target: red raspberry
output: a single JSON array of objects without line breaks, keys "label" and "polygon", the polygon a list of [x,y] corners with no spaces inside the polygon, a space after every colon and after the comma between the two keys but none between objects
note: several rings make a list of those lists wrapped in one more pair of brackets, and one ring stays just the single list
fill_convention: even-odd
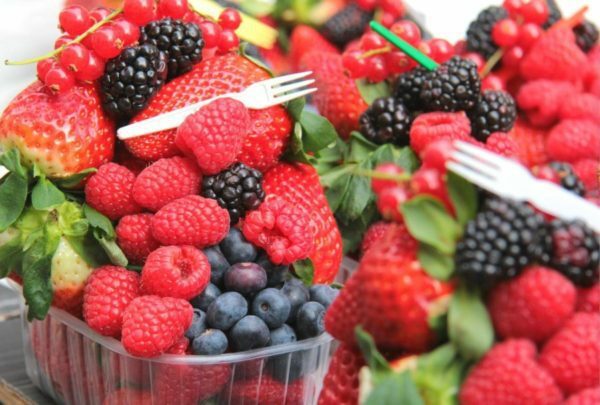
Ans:
[{"label": "red raspberry", "polygon": [[519,108],[525,111],[530,122],[536,126],[545,127],[554,124],[559,118],[559,112],[563,103],[578,92],[577,88],[569,82],[562,81],[542,80],[535,80],[524,84],[520,89],[516,98]]},{"label": "red raspberry", "polygon": [[136,179],[133,188],[133,197],[137,204],[151,211],[155,212],[168,203],[182,197],[199,193],[201,177],[199,170],[195,163],[190,159],[178,157],[160,159],[142,171]]},{"label": "red raspberry", "polygon": [[559,115],[561,119],[590,119],[600,126],[600,97],[590,94],[582,93],[562,99],[559,105]]},{"label": "red raspberry", "polygon": [[528,269],[516,278],[499,284],[490,294],[488,306],[496,332],[503,338],[527,338],[539,343],[552,336],[573,313],[576,301],[576,290],[572,283],[558,272],[548,268],[537,266]]},{"label": "red raspberry", "polygon": [[120,337],[123,319],[123,315],[130,302],[139,295],[139,274],[122,268],[114,266],[104,266],[95,270],[89,278],[84,290],[83,315],[86,322],[92,329],[105,336]]},{"label": "red raspberry", "polygon": [[600,126],[589,120],[563,120],[550,131],[546,143],[548,154],[553,160],[568,162],[575,162],[579,160],[588,158],[597,160],[600,159]]},{"label": "red raspberry", "polygon": [[285,383],[280,382],[267,375],[262,376],[254,379],[239,381],[232,385],[231,396],[229,403],[234,404],[247,404],[254,403],[264,405],[297,404],[304,403],[303,379],[296,380]]},{"label": "red raspberry", "polygon": [[576,162],[571,165],[575,173],[583,183],[587,191],[588,190],[595,190],[600,188],[600,160],[587,159],[583,159]]},{"label": "red raspberry", "polygon": [[196,248],[191,246],[165,246],[153,251],[148,257],[141,273],[141,288],[144,294],[185,299],[189,300],[198,295],[204,290],[210,279],[210,265],[204,254]]},{"label": "red raspberry", "polygon": [[511,404],[558,404],[562,402],[562,394],[549,373],[535,362],[536,349],[533,343],[524,339],[510,339],[495,346],[472,368],[462,386],[459,395],[459,400],[462,405],[469,405],[492,404],[496,405]]},{"label": "red raspberry", "polygon": [[189,341],[185,336],[180,338],[177,342],[166,351],[167,354],[183,355],[187,353],[186,352],[189,346]]},{"label": "red raspberry", "polygon": [[105,405],[142,405],[152,403],[152,396],[150,392],[131,388],[120,388],[115,391],[111,392],[104,400],[102,404]]},{"label": "red raspberry", "polygon": [[469,121],[465,114],[461,112],[454,113],[436,112],[432,112],[419,115],[414,121],[410,130],[410,145],[419,156],[429,144],[440,139],[459,140],[471,140],[470,134],[471,130]]},{"label": "red raspberry", "polygon": [[486,141],[486,148],[491,151],[501,155],[507,157],[519,160],[517,143],[509,133],[497,132],[491,134]]},{"label": "red raspberry", "polygon": [[526,166],[531,167],[547,163],[550,160],[547,153],[545,141],[546,137],[546,131],[532,127],[518,118],[511,133],[513,138],[516,141],[517,145],[519,160],[523,162]]},{"label": "red raspberry", "polygon": [[197,112],[189,116],[177,130],[176,143],[177,147],[185,153],[196,158],[198,165],[203,173],[211,175],[220,172],[235,162],[242,149],[244,138],[250,129],[250,119],[248,111],[242,103],[236,100],[225,98],[215,101],[202,108]]},{"label": "red raspberry", "polygon": [[358,351],[345,344],[341,344],[332,357],[327,374],[323,382],[323,388],[320,394],[318,404],[323,405],[339,404],[342,405],[354,405],[359,403],[359,374],[360,370],[365,364],[362,354]]},{"label": "red raspberry", "polygon": [[147,256],[154,250],[160,246],[159,242],[152,236],[151,229],[151,222],[153,215],[147,213],[124,216],[119,222],[116,228],[117,242],[131,263],[136,264],[143,264]]},{"label": "red raspberry", "polygon": [[564,405],[596,405],[600,403],[600,385],[599,387],[591,388],[583,390],[571,396],[565,401]]},{"label": "red raspberry", "polygon": [[135,175],[127,168],[114,163],[106,163],[100,167],[96,173],[90,177],[85,187],[86,202],[92,207],[112,220],[116,220],[126,215],[138,213],[142,210],[135,202],[132,197],[132,189],[135,179]]},{"label": "red raspberry", "polygon": [[134,173],[136,176],[146,168],[148,164],[147,162],[134,156],[124,145],[123,143],[117,143],[115,146],[115,151],[114,162],[123,166],[124,166]]},{"label": "red raspberry", "polygon": [[450,157],[450,156],[454,149],[451,141],[447,139],[441,139],[443,140],[436,141],[430,144],[426,147],[421,155],[423,166],[427,168],[432,168],[437,170],[441,173],[446,173],[446,164]]},{"label": "red raspberry", "polygon": [[587,388],[598,386],[598,376],[600,376],[600,314],[576,313],[546,344],[541,352],[539,359],[540,364],[553,376],[556,382],[566,394],[571,394]]},{"label": "red raspberry", "polygon": [[192,306],[186,301],[182,299],[149,295],[135,298],[126,309],[123,316],[122,343],[125,349],[133,355],[140,357],[154,357],[163,353],[177,342],[191,324],[193,312]]},{"label": "red raspberry", "polygon": [[216,244],[222,240],[229,230],[230,221],[228,212],[219,206],[216,200],[204,198],[199,196],[187,196],[174,201],[166,205],[157,212],[152,219],[151,226],[153,236],[164,245],[191,245],[201,248]]},{"label": "red raspberry", "polygon": [[278,264],[290,264],[298,260],[304,259],[311,255],[314,249],[314,223],[302,208],[289,204],[280,197],[273,195],[267,197],[257,210],[251,212],[246,216],[243,226],[243,233],[247,240],[264,249],[273,263]]},{"label": "red raspberry", "polygon": [[154,402],[158,404],[169,404],[194,405],[220,392],[229,381],[231,376],[231,366],[228,364],[206,365],[186,365],[160,364],[156,369],[152,387],[154,398]]},{"label": "red raspberry", "polygon": [[594,286],[587,288],[578,288],[578,296],[577,300],[576,309],[579,312],[583,312],[596,313],[600,312],[600,284],[595,284]]},{"label": "red raspberry", "polygon": [[368,228],[363,237],[361,245],[361,254],[365,254],[367,251],[381,240],[385,233],[390,227],[392,224],[389,222],[379,221],[374,223]]}]

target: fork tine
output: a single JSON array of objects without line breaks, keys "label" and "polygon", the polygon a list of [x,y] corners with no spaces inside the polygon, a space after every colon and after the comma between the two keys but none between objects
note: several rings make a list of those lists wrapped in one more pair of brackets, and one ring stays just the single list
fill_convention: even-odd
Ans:
[{"label": "fork tine", "polygon": [[264,84],[271,86],[271,87],[274,86],[293,81],[303,78],[312,74],[312,71],[307,71],[305,72],[304,72],[293,74],[277,77],[267,80]]},{"label": "fork tine", "polygon": [[489,177],[496,177],[499,171],[499,169],[494,166],[489,165],[487,162],[480,160],[462,152],[457,150],[454,150],[451,155],[451,160],[455,161],[461,164],[468,166],[477,171],[480,172]]},{"label": "fork tine", "polygon": [[315,82],[315,80],[313,79],[310,79],[294,83],[287,85],[274,88],[271,89],[272,93],[273,97],[274,96],[290,92],[290,91],[305,87]]},{"label": "fork tine", "polygon": [[465,153],[475,156],[483,161],[485,161],[494,165],[499,166],[506,163],[506,159],[500,156],[485,149],[466,142],[459,141],[455,143],[457,149]]},{"label": "fork tine", "polygon": [[496,183],[495,181],[481,173],[476,171],[469,167],[456,162],[447,162],[447,168],[467,180],[479,186],[495,193],[499,192],[495,188]]},{"label": "fork tine", "polygon": [[279,104],[284,103],[291,100],[313,93],[318,90],[315,88],[309,88],[309,89],[302,91],[285,95],[275,97],[273,100]]}]

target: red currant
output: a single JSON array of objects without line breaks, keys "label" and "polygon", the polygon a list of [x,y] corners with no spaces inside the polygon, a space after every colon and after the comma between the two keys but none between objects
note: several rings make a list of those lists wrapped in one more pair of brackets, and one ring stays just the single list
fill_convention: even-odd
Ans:
[{"label": "red currant", "polygon": [[422,194],[428,194],[438,198],[443,201],[447,201],[447,191],[442,177],[442,173],[437,169],[430,167],[421,167],[412,177],[410,186],[415,195]]},{"label": "red currant", "polygon": [[544,166],[534,167],[533,172],[537,178],[551,182],[556,184],[560,184],[560,179],[557,172],[549,166],[545,165]]},{"label": "red currant", "polygon": [[400,74],[405,72],[411,69],[411,59],[407,55],[400,51],[392,51],[384,55],[386,58],[386,65],[388,69],[391,74]]},{"label": "red currant", "polygon": [[386,79],[388,75],[388,71],[386,65],[384,56],[379,55],[367,58],[367,78],[372,82],[377,83],[382,81]]},{"label": "red currant", "polygon": [[407,42],[415,46],[421,41],[421,33],[419,28],[414,22],[407,20],[402,20],[395,23],[391,26],[390,30],[398,36],[403,39]]},{"label": "red currant", "polygon": [[502,47],[508,47],[513,45],[517,42],[519,35],[519,26],[514,20],[510,19],[503,19],[495,24],[492,30],[492,38],[494,42],[498,45]]},{"label": "red currant", "polygon": [[119,38],[123,40],[124,46],[130,45],[134,43],[138,40],[140,35],[140,31],[138,27],[132,23],[127,20],[123,19],[118,20],[111,24],[117,32]]},{"label": "red currant", "polygon": [[155,7],[154,0],[124,0],[123,9],[123,13],[126,19],[138,26],[142,26],[146,24],[155,18]]},{"label": "red currant", "polygon": [[86,67],[80,71],[75,74],[76,78],[81,81],[93,81],[99,78],[103,75],[105,63],[103,59],[98,56],[95,52],[91,51],[88,54],[88,61]]},{"label": "red currant", "polygon": [[464,55],[464,59],[468,59],[474,62],[477,67],[478,71],[479,70],[484,66],[485,62],[485,61],[481,55],[477,53],[474,52],[470,52]]},{"label": "red currant", "polygon": [[545,0],[530,0],[530,2],[524,3],[520,11],[521,15],[525,21],[541,25],[548,19],[549,11],[548,7]]},{"label": "red currant", "polygon": [[218,47],[220,52],[224,53],[233,50],[239,46],[239,39],[233,30],[223,30],[220,34],[218,42]]},{"label": "red currant", "polygon": [[458,40],[454,45],[454,53],[457,55],[462,55],[466,53],[467,53],[467,45],[465,40]]},{"label": "red currant", "polygon": [[53,93],[58,94],[63,93],[71,89],[75,84],[75,79],[73,75],[69,72],[61,67],[51,67],[46,74],[44,79],[44,83],[48,86]]},{"label": "red currant", "polygon": [[105,19],[111,12],[112,11],[107,8],[103,7],[96,7],[90,11],[89,16],[93,23],[97,23]]},{"label": "red currant", "polygon": [[503,5],[503,7],[511,16],[515,16],[519,14],[523,5],[523,0],[504,0]]},{"label": "red currant", "polygon": [[365,77],[367,72],[367,68],[366,59],[361,57],[362,53],[360,50],[355,51],[345,52],[342,57],[342,61],[344,66],[348,71],[351,78],[360,78]]},{"label": "red currant", "polygon": [[422,53],[423,53],[431,58],[432,50],[428,42],[422,41],[416,46]]},{"label": "red currant", "polygon": [[42,60],[38,62],[36,66],[37,76],[39,80],[44,81],[47,73],[51,68],[57,65],[55,59],[53,58],[48,58]]},{"label": "red currant", "polygon": [[54,44],[54,49],[57,49],[70,42],[75,39],[67,34],[64,34],[59,37],[56,40]]},{"label": "red currant", "polygon": [[539,26],[533,23],[525,23],[520,27],[518,44],[525,49],[529,49],[537,40],[543,34],[543,29]]},{"label": "red currant", "polygon": [[205,46],[207,49],[212,48],[218,46],[221,30],[220,26],[210,21],[204,21],[199,24],[199,27],[202,32],[202,36],[205,42]]},{"label": "red currant", "polygon": [[[385,189],[390,188],[396,186],[399,182],[395,180],[388,180],[376,178],[371,178],[371,184],[373,192],[377,195]],[[378,173],[389,175],[400,175],[404,173],[404,169],[393,163],[384,163],[377,166],[374,170]]]},{"label": "red currant", "polygon": [[362,49],[367,51],[370,50],[383,48],[386,44],[386,40],[377,34],[373,32],[369,32],[364,34],[361,40],[361,45]]},{"label": "red currant", "polygon": [[379,5],[383,11],[391,14],[398,18],[398,17],[402,17],[405,13],[405,7],[403,1],[399,0],[380,0]]},{"label": "red currant", "polygon": [[504,80],[501,79],[500,76],[493,74],[489,74],[481,81],[482,90],[505,90],[505,84]]},{"label": "red currant", "polygon": [[502,58],[502,62],[504,66],[511,68],[517,68],[519,65],[524,55],[524,49],[519,46],[513,46],[507,50],[504,54]]},{"label": "red currant", "polygon": [[443,63],[450,59],[454,54],[454,47],[447,41],[443,39],[435,38],[429,41],[429,45],[431,49],[431,56],[435,61],[439,63]]},{"label": "red currant", "polygon": [[226,8],[220,13],[218,22],[221,27],[225,30],[236,30],[240,26],[241,22],[241,17],[240,13],[236,10],[232,8]]},{"label": "red currant", "polygon": [[93,50],[101,57],[105,59],[115,58],[121,51],[124,45],[123,40],[118,37],[119,34],[114,27],[107,26],[100,29],[92,34],[91,42]]},{"label": "red currant", "polygon": [[384,11],[381,15],[380,20],[379,22],[385,27],[389,29],[393,24],[396,20],[396,17],[392,14],[385,12]]},{"label": "red currant", "polygon": [[411,193],[405,185],[396,185],[395,187],[387,188],[382,191],[378,196],[376,204],[380,213],[384,219],[390,220],[398,222],[402,222],[403,220],[401,209],[401,205],[411,198]]},{"label": "red currant", "polygon": [[182,18],[188,10],[187,0],[160,0],[158,4],[158,15],[161,17],[169,17],[173,18],[178,19]]},{"label": "red currant", "polygon": [[356,4],[361,8],[364,10],[369,11],[373,10],[376,7],[378,0],[356,0]]},{"label": "red currant", "polygon": [[62,67],[73,72],[78,72],[84,69],[87,65],[89,57],[89,52],[87,48],[77,42],[66,47],[61,53],[59,59],[60,63]]},{"label": "red currant", "polygon": [[446,163],[450,158],[450,156],[454,148],[451,141],[447,139],[443,139],[432,143],[424,149],[422,156],[423,167],[436,169],[441,173],[446,173]]},{"label": "red currant", "polygon": [[78,5],[75,5],[64,8],[59,14],[59,23],[62,30],[73,36],[76,36],[86,31],[92,24],[87,9]]}]

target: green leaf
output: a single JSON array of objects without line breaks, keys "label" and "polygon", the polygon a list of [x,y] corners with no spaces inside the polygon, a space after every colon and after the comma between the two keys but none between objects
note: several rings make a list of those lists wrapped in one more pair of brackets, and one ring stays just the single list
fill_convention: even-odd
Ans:
[{"label": "green leaf", "polygon": [[11,172],[6,175],[0,185],[0,232],[5,230],[13,224],[19,217],[24,209],[28,191],[28,182],[26,177],[22,177],[18,172]]},{"label": "green leaf", "polygon": [[299,121],[304,131],[303,134],[303,140],[304,150],[308,152],[317,152],[331,144],[338,139],[338,135],[333,125],[327,119],[320,115],[304,110],[301,114]]},{"label": "green leaf", "polygon": [[365,359],[367,364],[373,373],[386,372],[390,372],[391,370],[389,363],[377,349],[374,340],[371,335],[367,332],[360,325],[355,328],[355,334],[358,345]]},{"label": "green leaf", "polygon": [[494,332],[490,317],[478,291],[474,289],[470,289],[465,286],[462,286],[454,292],[450,305],[448,315],[448,334],[452,343],[455,345],[463,357],[470,360],[476,360],[483,356],[491,347],[494,341]]},{"label": "green leaf", "polygon": [[50,279],[50,270],[52,255],[45,255],[29,265],[23,267],[22,271],[23,285],[23,294],[26,300],[28,307],[28,320],[38,319],[43,320],[48,312],[51,304],[53,294]]},{"label": "green leaf", "polygon": [[370,83],[365,79],[355,80],[358,90],[366,104],[371,105],[376,99],[384,97],[389,97],[391,94],[391,90],[389,85],[384,81],[377,83]]},{"label": "green leaf", "polygon": [[342,235],[343,247],[344,254],[355,251],[359,246],[368,227],[379,218],[378,210],[374,202],[371,202],[360,217],[352,221],[346,222],[342,220],[337,216],[338,222],[338,226]]},{"label": "green leaf", "polygon": [[303,140],[303,130],[301,125],[297,122],[294,126],[292,134],[285,156],[286,160],[294,162],[299,162],[309,164],[311,164],[311,158],[306,153],[304,149]]},{"label": "green leaf", "polygon": [[364,405],[425,405],[415,384],[412,379],[408,371],[400,373],[389,373],[380,379],[373,389],[364,403]]},{"label": "green leaf", "polygon": [[309,258],[300,260],[293,263],[294,272],[303,283],[307,286],[312,286],[314,282],[314,266],[312,260]]},{"label": "green leaf", "polygon": [[418,158],[414,152],[409,146],[398,149],[396,147],[394,153],[394,158],[393,163],[394,163],[404,168],[407,172],[412,173],[419,167],[420,163]]},{"label": "green leaf", "polygon": [[84,218],[82,206],[77,203],[70,202],[66,202],[57,208],[59,215],[59,224],[62,234],[73,237],[82,236],[88,232],[89,226],[88,220]]},{"label": "green leaf", "polygon": [[447,185],[450,198],[455,209],[458,221],[461,226],[464,226],[469,221],[474,218],[477,213],[478,205],[478,197],[476,187],[463,178],[454,173],[449,171],[447,177]]},{"label": "green leaf", "polygon": [[290,115],[293,119],[293,120],[297,122],[300,121],[301,115],[305,107],[306,103],[306,99],[305,97],[301,97],[292,100],[287,103],[287,110]]},{"label": "green leaf", "polygon": [[5,277],[12,271],[19,266],[23,255],[23,251],[19,234],[5,243],[0,247],[0,279]]},{"label": "green leaf", "polygon": [[369,158],[371,152],[375,151],[379,146],[367,140],[360,132],[354,131],[350,135],[350,147],[349,154],[346,159],[347,162],[357,162],[359,163]]},{"label": "green leaf", "polygon": [[313,165],[319,174],[320,175],[325,175],[330,171],[340,166],[348,147],[346,143],[338,137],[335,142],[322,149],[315,154],[316,160]]},{"label": "green leaf", "polygon": [[352,174],[356,167],[356,164],[349,164],[347,165],[343,165],[337,166],[333,168],[324,174],[320,176],[320,182],[324,188],[331,188],[333,187],[344,178],[348,178]]},{"label": "green leaf", "polygon": [[276,2],[261,0],[242,0],[239,3],[240,8],[248,14],[256,17],[260,17],[265,16],[271,14],[274,10],[276,6]]},{"label": "green leaf", "polygon": [[432,277],[444,281],[448,280],[452,277],[454,270],[454,261],[452,256],[444,253],[432,246],[425,243],[420,243],[418,254],[418,258],[425,271]]},{"label": "green leaf", "polygon": [[98,170],[95,168],[88,168],[67,177],[54,179],[53,181],[56,186],[60,188],[71,189],[81,185],[82,181],[86,179],[89,175],[94,173]]},{"label": "green leaf", "polygon": [[430,196],[422,195],[414,198],[402,204],[402,211],[405,222],[411,234],[415,239],[428,244],[434,247],[443,253],[450,254],[454,252],[456,242],[460,232],[459,226],[453,218],[449,215],[440,201]]},{"label": "green leaf", "polygon": [[90,226],[94,228],[100,229],[108,238],[113,239],[115,238],[115,232],[112,224],[110,220],[105,216],[99,212],[88,205],[83,203],[83,212],[85,217],[88,221]]},{"label": "green leaf", "polygon": [[126,267],[128,264],[128,260],[123,252],[117,244],[114,239],[107,237],[97,230],[94,230],[93,234],[95,238],[102,248],[108,257],[111,263],[117,266]]},{"label": "green leaf", "polygon": [[105,264],[109,264],[110,260],[102,248],[92,234],[88,233],[83,237],[66,237],[69,244],[73,249],[86,263],[92,267],[98,267]]},{"label": "green leaf", "polygon": [[[339,213],[343,215],[348,220],[353,220],[359,217],[363,212],[369,203],[374,200],[375,197],[372,191],[370,178],[362,175],[352,174],[350,178],[347,191],[338,209]],[[371,163],[367,161],[360,164],[359,163],[358,170],[368,170],[372,169]]]},{"label": "green leaf", "polygon": [[333,212],[338,212],[340,206],[344,200],[348,192],[351,178],[351,176],[339,176],[331,186],[325,192],[326,197],[328,201],[330,207]]},{"label": "green leaf", "polygon": [[23,165],[21,161],[21,157],[18,149],[13,148],[9,150],[0,156],[0,164],[2,165],[12,173],[16,174],[21,177],[27,179],[27,168]]},{"label": "green leaf", "polygon": [[240,47],[241,55],[245,58],[247,59],[260,68],[264,70],[269,73],[269,74],[272,78],[274,75],[272,69],[268,66],[261,60],[251,55],[247,52],[247,47],[251,45],[247,42],[242,42],[241,46]]},{"label": "green leaf", "polygon": [[42,210],[50,208],[62,204],[65,200],[65,194],[57,188],[54,184],[45,178],[41,177],[33,188],[31,197],[32,205],[35,209]]}]

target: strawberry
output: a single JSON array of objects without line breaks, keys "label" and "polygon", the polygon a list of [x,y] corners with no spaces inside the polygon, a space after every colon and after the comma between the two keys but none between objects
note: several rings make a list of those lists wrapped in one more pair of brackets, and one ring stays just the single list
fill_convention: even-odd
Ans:
[{"label": "strawberry", "polygon": [[336,47],[323,37],[318,31],[311,27],[306,25],[298,25],[293,30],[290,37],[290,45],[289,58],[293,69],[298,70],[300,67],[300,63],[304,55],[314,51],[339,54],[339,52]]},{"label": "strawberry", "polygon": [[324,320],[326,331],[344,344],[355,345],[355,327],[361,323],[362,317],[362,302],[357,298],[361,296],[361,292],[360,288],[363,281],[362,272],[355,271],[346,282],[343,288],[326,312]]},{"label": "strawberry", "polygon": [[[147,108],[135,117],[132,122],[139,121],[219,95],[230,92],[238,92],[253,83],[270,78],[269,74],[247,59],[236,54],[229,54],[205,60],[195,66],[192,71],[175,79],[163,87],[150,102]],[[286,147],[291,130],[292,122],[285,109],[281,105],[261,110],[250,110],[251,128],[244,140],[239,160],[249,166],[263,171],[274,165]],[[175,155],[178,151],[175,145],[175,130],[169,130],[132,139],[126,141],[127,148],[136,156],[145,160],[154,160]]]},{"label": "strawberry", "polygon": [[113,158],[114,140],[114,126],[104,113],[98,96],[94,87],[86,85],[77,86],[61,95],[53,95],[42,82],[34,82],[12,100],[0,118],[0,148],[18,148],[25,163],[30,164],[36,163],[47,176],[56,178],[69,176],[90,167],[97,167]]},{"label": "strawberry", "polygon": [[359,389],[359,371],[365,364],[363,357],[357,350],[342,343],[334,354],[331,361],[328,371],[323,383],[323,388],[320,394],[318,405],[325,405],[336,404],[345,405],[353,405],[358,403]]},{"label": "strawberry", "polygon": [[276,195],[282,198],[292,205],[301,207],[308,213],[316,229],[316,235],[314,239],[315,247],[314,253],[309,256],[314,266],[314,283],[325,283],[332,282],[336,275],[342,258],[342,245],[341,236],[335,220],[327,201],[316,170],[311,166],[300,164],[280,163],[264,174],[263,188],[267,196]]},{"label": "strawberry", "polygon": [[360,94],[354,81],[345,74],[341,55],[332,53],[314,51],[305,55],[301,61],[302,68],[313,71],[316,80],[315,87],[319,89],[313,96],[314,103],[320,113],[332,123],[342,137],[347,138],[352,131],[358,129],[360,116],[368,106]]}]

